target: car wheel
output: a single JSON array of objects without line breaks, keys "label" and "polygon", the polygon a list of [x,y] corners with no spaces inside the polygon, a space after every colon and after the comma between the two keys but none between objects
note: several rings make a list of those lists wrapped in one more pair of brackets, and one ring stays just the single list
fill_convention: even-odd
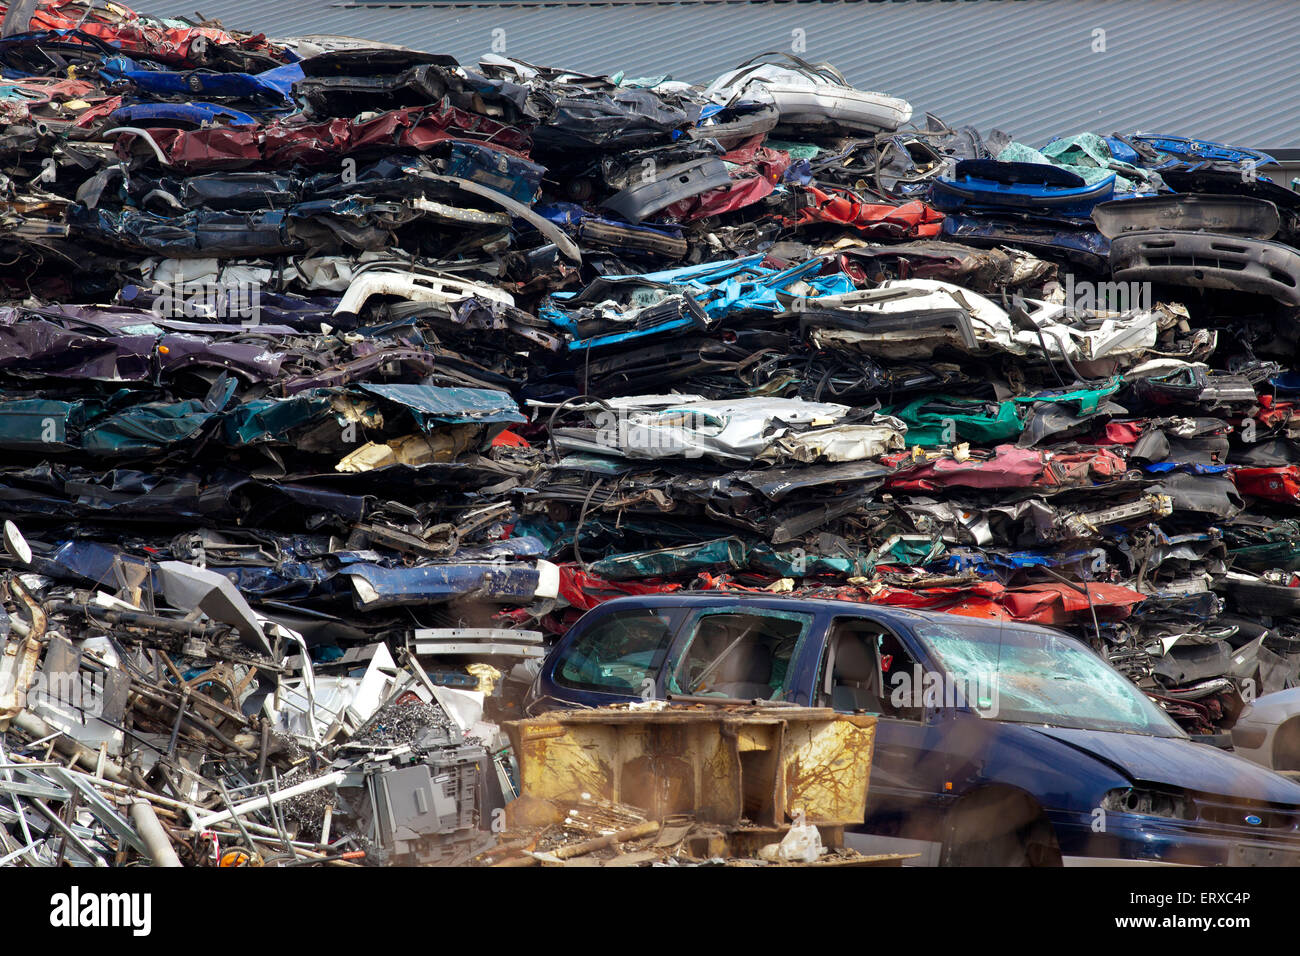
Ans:
[{"label": "car wheel", "polygon": [[1035,802],[1022,794],[1006,792],[980,794],[967,798],[953,810],[948,834],[942,850],[941,866],[987,866],[992,867],[1061,866],[1061,855],[1051,825]]},{"label": "car wheel", "polygon": [[1293,718],[1279,727],[1274,736],[1272,759],[1272,768],[1277,771],[1300,771],[1300,718]]}]

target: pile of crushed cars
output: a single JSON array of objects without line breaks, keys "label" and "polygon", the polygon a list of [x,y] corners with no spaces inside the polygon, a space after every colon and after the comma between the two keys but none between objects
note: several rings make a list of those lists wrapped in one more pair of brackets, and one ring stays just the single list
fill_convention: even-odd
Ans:
[{"label": "pile of crushed cars", "polygon": [[[1300,674],[1300,369],[1300,196],[1268,177],[1274,160],[1256,150],[1166,136],[1084,133],[1037,147],[915,113],[907,101],[854,87],[829,65],[765,53],[701,88],[665,77],[589,76],[494,55],[468,66],[443,55],[324,37],[276,39],[79,0],[25,1],[6,8],[0,54],[0,557],[0,864],[453,862],[479,853],[493,811],[514,794],[503,721],[512,720],[549,641],[595,604],[620,595],[679,590],[776,591],[1056,625],[1091,643],[1193,734],[1220,738],[1250,697],[1295,685]],[[386,811],[397,788],[423,791],[410,820]]]}]

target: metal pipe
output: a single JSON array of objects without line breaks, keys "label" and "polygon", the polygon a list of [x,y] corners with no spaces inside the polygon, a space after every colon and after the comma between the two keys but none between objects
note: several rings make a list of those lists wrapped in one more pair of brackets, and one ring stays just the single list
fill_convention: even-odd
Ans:
[{"label": "metal pipe", "polygon": [[[102,857],[94,852],[84,841],[80,839],[67,823],[66,823],[45,804],[41,800],[33,799],[32,803],[35,807],[74,847],[81,854],[97,868],[107,868],[108,864]],[[64,855],[62,846],[59,852],[60,859]]]},{"label": "metal pipe", "polygon": [[[12,718],[12,726],[36,738],[49,737],[57,734],[54,744],[56,750],[68,757],[74,758],[93,775],[99,766],[99,752],[85,747],[66,734],[30,712],[24,711]],[[121,784],[127,783],[124,772],[120,765],[105,759],[102,769],[105,778]]]},{"label": "metal pipe", "polygon": [[29,853],[33,854],[33,858],[39,863],[39,857],[34,853],[43,841],[37,840],[3,857],[0,857],[0,867],[5,867],[15,860],[24,855]]},{"label": "metal pipe", "polygon": [[132,802],[130,810],[131,817],[136,826],[138,832],[148,848],[149,854],[155,866],[166,868],[180,868],[182,865],[166,832],[158,818],[151,804],[146,800],[138,799]]},{"label": "metal pipe", "polygon": [[234,806],[229,809],[198,818],[193,823],[190,829],[194,832],[209,828],[215,824],[236,818],[255,811],[266,808],[284,800],[331,786],[336,786],[344,780],[346,774],[342,771],[336,771],[265,796],[252,799]]}]

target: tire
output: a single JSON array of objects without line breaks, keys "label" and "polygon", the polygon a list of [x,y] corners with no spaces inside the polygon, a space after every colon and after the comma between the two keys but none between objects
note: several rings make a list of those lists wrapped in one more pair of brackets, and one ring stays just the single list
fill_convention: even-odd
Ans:
[{"label": "tire", "polygon": [[1279,727],[1274,736],[1272,754],[1272,768],[1277,771],[1292,772],[1300,771],[1300,718],[1291,718]]},{"label": "tire", "polygon": [[1032,798],[1014,792],[985,792],[967,798],[952,811],[951,822],[939,861],[945,866],[1020,867],[1042,867],[1061,866],[1061,854],[1049,822]]}]

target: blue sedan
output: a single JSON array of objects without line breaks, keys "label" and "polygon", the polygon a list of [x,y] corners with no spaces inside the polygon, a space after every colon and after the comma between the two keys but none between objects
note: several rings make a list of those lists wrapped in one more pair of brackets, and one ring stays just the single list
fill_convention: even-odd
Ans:
[{"label": "blue sedan", "polygon": [[952,865],[1042,865],[1120,863],[1300,865],[1300,785],[1228,752],[1191,740],[1157,705],[1082,642],[1049,628],[849,602],[711,593],[629,597],[606,602],[584,615],[547,656],[528,696],[530,714],[557,707],[594,706],[648,699],[782,702],[878,715],[866,820],[846,842],[870,851],[916,851],[924,862]]}]

